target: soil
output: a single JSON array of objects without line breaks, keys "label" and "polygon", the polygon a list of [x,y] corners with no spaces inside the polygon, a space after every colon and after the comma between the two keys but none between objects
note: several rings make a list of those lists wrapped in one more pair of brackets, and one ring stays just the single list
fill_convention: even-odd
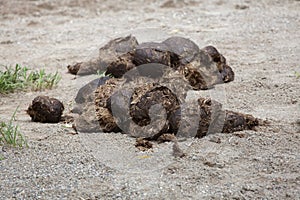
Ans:
[{"label": "soil", "polygon": [[[6,199],[300,199],[300,79],[296,77],[295,72],[300,72],[299,58],[300,52],[300,0],[265,0],[261,1],[235,0],[230,1],[216,0],[174,1],[170,0],[160,1],[149,0],[128,1],[84,0],[80,1],[62,0],[25,0],[21,1],[0,1],[0,58],[1,70],[5,66],[19,64],[35,69],[45,68],[47,72],[61,72],[62,79],[56,89],[39,92],[21,92],[0,96],[0,121],[8,121],[18,106],[15,122],[29,142],[29,148],[17,149],[2,146],[0,153],[0,199]],[[120,133],[82,133],[74,134],[74,130],[64,123],[48,124],[32,122],[25,110],[37,95],[47,95],[58,99],[64,103],[66,115],[72,109],[78,89],[96,77],[92,76],[76,77],[66,72],[68,65],[96,58],[100,47],[113,38],[132,34],[141,42],[162,41],[171,36],[181,36],[189,38],[202,48],[208,45],[215,46],[235,72],[235,80],[206,91],[193,91],[188,94],[189,98],[204,96],[208,96],[223,103],[223,108],[252,115],[268,121],[267,125],[258,127],[257,130],[235,132],[230,134],[211,134],[201,139],[187,138],[179,138],[175,148],[180,148],[182,156],[173,157],[173,142],[154,143],[152,150],[140,152],[135,146],[136,139]]]}]

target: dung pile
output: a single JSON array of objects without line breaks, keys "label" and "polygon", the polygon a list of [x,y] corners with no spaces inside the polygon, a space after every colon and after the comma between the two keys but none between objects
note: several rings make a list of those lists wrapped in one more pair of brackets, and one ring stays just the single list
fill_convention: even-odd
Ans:
[{"label": "dung pile", "polygon": [[[114,39],[100,49],[100,54],[96,61],[72,65],[78,69],[77,74],[82,75],[94,73],[98,70],[106,70],[106,74],[114,78],[105,77],[91,82],[92,85],[84,86],[78,93],[76,98],[81,108],[77,113],[84,115],[85,110],[91,112],[91,97],[94,98],[96,117],[102,131],[107,132],[122,132],[138,138],[144,138],[155,140],[162,138],[163,134],[175,135],[182,137],[202,137],[210,133],[220,132],[227,133],[253,128],[258,125],[258,119],[250,115],[224,110],[220,103],[209,98],[200,97],[195,100],[186,100],[187,92],[192,89],[197,90],[208,89],[217,84],[226,83],[234,80],[234,73],[231,67],[227,64],[224,56],[213,46],[208,46],[201,49],[191,40],[181,37],[171,37],[161,42],[149,42],[139,44],[134,36]],[[88,104],[84,104],[85,99],[89,99]],[[92,91],[96,91],[93,97]],[[88,112],[87,116],[91,116]]]}]

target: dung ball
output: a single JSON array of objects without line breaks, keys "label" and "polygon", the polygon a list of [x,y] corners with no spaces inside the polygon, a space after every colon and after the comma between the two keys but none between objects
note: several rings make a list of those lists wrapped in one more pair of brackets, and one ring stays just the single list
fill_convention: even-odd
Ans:
[{"label": "dung ball", "polygon": [[27,114],[29,114],[32,120],[32,121],[36,122],[49,123],[57,123],[60,121],[64,108],[64,104],[57,99],[46,96],[37,96],[32,102],[32,104],[28,107]]}]

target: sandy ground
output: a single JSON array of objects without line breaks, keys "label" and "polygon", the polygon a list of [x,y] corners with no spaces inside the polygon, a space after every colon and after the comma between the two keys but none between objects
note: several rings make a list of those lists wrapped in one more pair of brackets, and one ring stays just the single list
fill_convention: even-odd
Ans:
[{"label": "sandy ground", "polygon": [[[219,1],[137,1],[73,0],[32,0],[16,1],[0,1],[0,65],[13,65],[17,63],[34,69],[45,68],[47,72],[59,71],[63,78],[55,90],[40,92],[22,92],[0,97],[0,113],[1,121],[8,121],[19,104],[16,123],[28,140],[30,147],[22,150],[2,148],[0,155],[4,159],[0,161],[0,199],[300,199],[300,79],[296,78],[295,71],[300,72],[299,58],[300,52],[300,2],[293,0],[274,1],[266,0],[256,2],[245,0]],[[257,131],[244,131],[233,134],[215,134],[199,139],[188,139],[179,143],[188,156],[178,159],[171,156],[171,143],[156,145],[152,152],[139,152],[134,146],[135,139],[119,134],[85,134],[71,135],[72,130],[61,124],[44,124],[31,122],[25,111],[33,98],[42,93],[64,101],[66,115],[72,107],[73,100],[79,87],[86,81],[67,73],[66,66],[79,61],[89,60],[97,55],[98,49],[110,39],[132,33],[141,41],[159,41],[174,35],[184,36],[193,40],[201,47],[211,44],[217,47],[226,58],[236,74],[235,81],[218,87],[210,92],[192,92],[192,95],[209,95],[216,98],[221,90],[223,97],[218,100],[224,103],[225,108],[250,114],[271,121],[269,126],[259,127]]]}]

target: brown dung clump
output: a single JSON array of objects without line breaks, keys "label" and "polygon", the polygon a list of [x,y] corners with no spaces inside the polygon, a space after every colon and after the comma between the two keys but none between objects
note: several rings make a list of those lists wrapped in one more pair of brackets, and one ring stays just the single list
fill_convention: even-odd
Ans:
[{"label": "brown dung clump", "polygon": [[109,100],[120,83],[117,79],[109,79],[104,85],[100,85],[96,90],[95,93],[95,97],[96,115],[98,119],[99,123],[100,126],[104,133],[105,132],[119,132],[121,131],[119,127],[118,127],[114,118],[110,110],[109,109]]},{"label": "brown dung clump", "polygon": [[[81,75],[85,75],[96,74],[98,70],[99,71],[106,71],[108,66],[113,62],[117,60],[118,57],[131,51],[134,50],[138,43],[137,39],[133,36],[129,35],[125,37],[120,37],[112,40],[110,41],[105,45],[99,49],[99,53],[97,58],[94,58],[86,62],[81,62],[70,65],[68,67],[69,72],[75,74]],[[72,69],[77,69],[75,70]]]},{"label": "brown dung clump", "polygon": [[27,114],[29,114],[32,120],[32,121],[36,122],[51,123],[57,123],[60,121],[64,108],[63,104],[57,99],[48,97],[49,96],[37,96],[32,102],[32,104],[28,107]]},{"label": "brown dung clump", "polygon": [[115,61],[113,61],[109,64],[105,73],[105,75],[110,75],[116,78],[120,78],[127,72],[135,67],[135,65],[133,62],[133,55],[130,53],[128,53],[121,56],[117,57]]},{"label": "brown dung clump", "polygon": [[196,58],[199,51],[199,48],[197,44],[196,44],[192,41],[186,38],[175,36],[173,37],[171,37],[162,42],[162,43],[166,45],[168,50],[178,55],[180,64],[183,65],[187,64],[191,62]]},{"label": "brown dung clump", "polygon": [[222,109],[222,104],[216,101],[209,98],[200,98],[196,100],[190,100],[185,103],[181,108],[181,112],[178,112],[176,116],[178,122],[179,120],[181,124],[181,128],[177,136],[182,137],[196,137],[200,138],[206,136],[206,135],[220,132],[225,133],[231,133],[236,131],[247,130],[254,130],[255,126],[259,125],[259,120],[251,115],[235,112]]},{"label": "brown dung clump", "polygon": [[[152,137],[158,138],[162,133],[173,132],[178,129],[178,125],[171,120],[176,111],[180,108],[180,104],[175,94],[173,94],[171,90],[163,86],[153,83],[151,84],[146,84],[137,88],[135,88],[130,105],[130,115],[132,118],[133,122],[140,126],[145,126],[150,124],[151,120],[149,115],[149,111],[152,106],[156,104],[162,104],[162,109],[166,109],[166,118],[167,122],[161,121],[164,125],[158,127],[164,127],[160,130],[156,130],[157,134]],[[155,113],[156,116],[151,117],[158,117],[163,115],[162,110],[157,110]],[[152,127],[153,129],[156,127]]]},{"label": "brown dung clump", "polygon": [[202,50],[208,54],[213,60],[217,65],[218,69],[221,74],[222,79],[224,83],[226,83],[234,80],[234,73],[230,66],[227,65],[225,57],[221,54],[218,51],[215,47],[211,46],[207,46],[202,49]]},{"label": "brown dung clump", "polygon": [[175,69],[178,68],[179,64],[179,56],[167,48],[169,47],[162,43],[148,42],[147,43],[143,43],[137,46],[137,47],[133,53],[133,63],[137,66],[144,64],[151,63],[157,63],[166,65]]},{"label": "brown dung clump", "polygon": [[[180,102],[174,93],[169,89],[156,83],[148,83],[134,88],[132,92],[128,91],[131,89],[122,87],[122,81],[114,79],[111,79],[105,84],[97,88],[95,101],[97,117],[98,117],[99,123],[104,132],[116,132],[120,131],[117,124],[117,120],[121,123],[123,123],[123,128],[132,135],[137,135],[139,131],[139,127],[144,127],[149,125],[153,118],[158,118],[157,122],[159,126],[151,126],[151,130],[158,134],[155,134],[148,137],[157,137],[161,134],[169,131],[174,132],[174,130],[178,129],[177,124],[172,121],[173,116],[180,106]],[[157,107],[157,109],[151,113],[151,109],[155,108],[158,103],[163,107]],[[166,121],[158,120],[166,114]],[[112,104],[115,108],[115,117],[113,117],[113,113]],[[117,94],[122,96],[113,96]],[[165,109],[167,113],[163,113]],[[136,127],[132,124],[138,125]]]},{"label": "brown dung clump", "polygon": [[255,126],[258,126],[259,124],[259,120],[251,115],[248,114],[244,114],[231,111],[226,111],[225,121],[222,132],[225,133],[230,133],[238,131],[247,130],[254,130]]}]

